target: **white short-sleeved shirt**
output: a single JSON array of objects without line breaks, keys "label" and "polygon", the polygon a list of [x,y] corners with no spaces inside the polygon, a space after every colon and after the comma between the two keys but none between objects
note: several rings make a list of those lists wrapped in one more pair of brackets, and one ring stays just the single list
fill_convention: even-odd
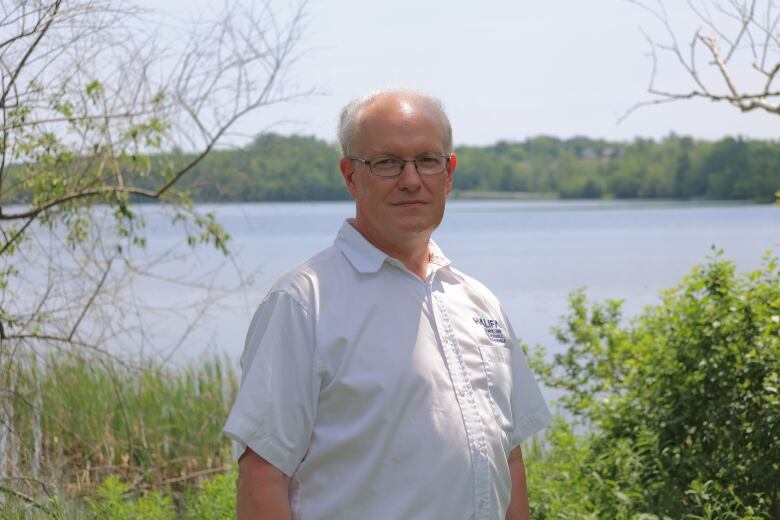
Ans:
[{"label": "white short-sleeved shirt", "polygon": [[262,302],[251,323],[242,357],[242,384],[224,430],[236,443],[236,457],[249,447],[290,477],[290,504],[297,520],[400,519],[504,519],[510,496],[509,451],[550,422],[550,414],[498,300],[483,285],[453,268],[432,241],[428,278],[424,282],[401,263],[374,247],[346,221],[333,245],[281,278]]}]

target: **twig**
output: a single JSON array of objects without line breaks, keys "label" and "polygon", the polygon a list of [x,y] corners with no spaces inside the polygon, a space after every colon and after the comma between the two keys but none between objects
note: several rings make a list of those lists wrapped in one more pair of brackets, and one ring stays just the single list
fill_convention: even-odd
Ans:
[{"label": "twig", "polygon": [[43,511],[47,511],[46,507],[39,503],[33,498],[21,492],[7,486],[0,484],[0,491],[5,493],[10,494],[22,500]]}]

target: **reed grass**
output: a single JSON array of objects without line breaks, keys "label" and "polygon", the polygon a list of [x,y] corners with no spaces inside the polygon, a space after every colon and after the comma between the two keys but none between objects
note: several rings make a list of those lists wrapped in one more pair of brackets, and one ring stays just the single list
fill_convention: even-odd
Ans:
[{"label": "reed grass", "polygon": [[[3,370],[4,386],[10,390],[10,413],[6,412],[6,422],[10,424],[16,444],[12,449],[10,474],[22,476],[14,481],[14,489],[31,496],[40,496],[41,488],[54,487],[58,494],[75,495],[89,492],[110,476],[118,477],[134,490],[165,490],[176,495],[192,483],[225,471],[228,467],[228,441],[222,433],[222,427],[237,390],[237,378],[229,362],[223,357],[214,356],[182,367],[171,367],[152,360],[134,363],[100,355],[60,351],[46,354],[18,354]],[[26,481],[26,488],[17,484]]]}]

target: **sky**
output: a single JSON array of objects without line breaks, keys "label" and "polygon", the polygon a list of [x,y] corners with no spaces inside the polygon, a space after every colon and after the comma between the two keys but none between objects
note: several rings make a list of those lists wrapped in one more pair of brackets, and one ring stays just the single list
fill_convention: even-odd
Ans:
[{"label": "sky", "polygon": [[[407,0],[381,1],[361,0],[310,0],[306,7],[306,25],[299,45],[300,56],[288,73],[289,81],[303,90],[315,89],[318,94],[284,105],[255,112],[241,123],[240,132],[249,136],[269,129],[284,134],[299,133],[334,141],[336,115],[346,102],[379,87],[398,84],[427,91],[444,101],[454,128],[456,145],[488,145],[500,140],[518,141],[541,134],[566,138],[578,135],[624,141],[640,137],[660,138],[673,133],[714,140],[728,135],[776,139],[780,128],[780,116],[761,113],[742,113],[730,106],[701,100],[643,107],[618,124],[618,118],[636,103],[651,99],[647,91],[652,65],[644,32],[661,43],[667,38],[662,25],[648,13],[625,0],[485,0],[477,1]],[[137,3],[180,18],[209,15],[209,3],[176,0],[144,0]],[[699,24],[684,1],[668,0],[664,6],[684,46]],[[691,88],[689,77],[669,59],[661,59],[658,72],[659,86]],[[746,61],[734,65],[739,84],[757,80]],[[269,0],[282,20],[292,1]]]}]

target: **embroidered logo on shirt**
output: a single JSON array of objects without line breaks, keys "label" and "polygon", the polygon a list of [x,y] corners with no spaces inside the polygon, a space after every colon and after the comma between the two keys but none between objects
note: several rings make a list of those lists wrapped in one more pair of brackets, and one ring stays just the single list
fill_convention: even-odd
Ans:
[{"label": "embroidered logo on shirt", "polygon": [[474,316],[473,319],[474,323],[482,326],[488,338],[492,341],[496,343],[506,344],[507,340],[501,327],[497,320]]}]

